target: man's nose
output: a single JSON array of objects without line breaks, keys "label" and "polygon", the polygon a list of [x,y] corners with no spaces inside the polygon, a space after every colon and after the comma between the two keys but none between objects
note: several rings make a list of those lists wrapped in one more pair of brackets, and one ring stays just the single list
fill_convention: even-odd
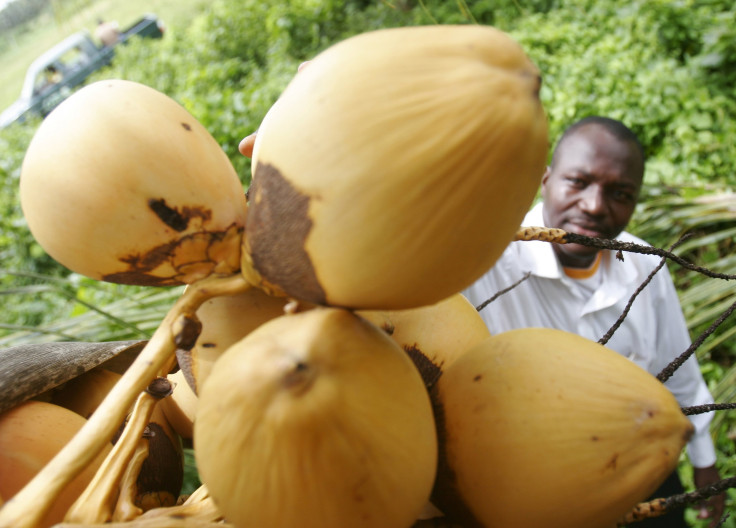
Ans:
[{"label": "man's nose", "polygon": [[605,213],[605,198],[603,189],[595,185],[590,185],[583,191],[582,191],[578,205],[581,210],[586,213],[593,216],[599,216]]}]

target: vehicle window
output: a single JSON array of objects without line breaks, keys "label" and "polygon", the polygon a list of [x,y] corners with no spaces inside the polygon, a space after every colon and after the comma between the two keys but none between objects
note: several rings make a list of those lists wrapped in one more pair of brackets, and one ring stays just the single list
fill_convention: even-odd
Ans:
[{"label": "vehicle window", "polygon": [[90,59],[89,55],[78,46],[76,46],[62,55],[59,60],[63,65],[65,70],[72,70],[87,63]]},{"label": "vehicle window", "polygon": [[48,91],[54,85],[60,82],[69,75],[81,68],[92,60],[89,54],[80,46],[75,46],[65,52],[36,76],[34,84],[34,94],[41,94]]},{"label": "vehicle window", "polygon": [[63,79],[63,75],[62,64],[54,63],[49,65],[41,72],[36,77],[34,83],[34,93],[38,94],[49,90],[53,86],[58,83]]}]

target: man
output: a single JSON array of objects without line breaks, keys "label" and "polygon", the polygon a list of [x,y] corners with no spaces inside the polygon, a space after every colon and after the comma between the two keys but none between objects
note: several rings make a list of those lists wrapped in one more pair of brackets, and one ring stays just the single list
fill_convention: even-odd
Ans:
[{"label": "man", "polygon": [[97,18],[97,26],[95,29],[95,35],[102,45],[108,47],[115,45],[118,41],[120,34],[118,23],[114,21],[110,22],[105,22],[103,19]]},{"label": "man", "polygon": [[[519,241],[512,243],[492,269],[463,293],[478,307],[497,293],[519,282],[515,287],[488,304],[480,313],[493,333],[521,327],[546,327],[562,329],[598,341],[619,318],[634,293],[661,260],[657,257],[625,252],[621,261],[613,251],[602,251],[582,245]],[[603,117],[589,117],[574,124],[562,135],[542,180],[542,202],[534,207],[525,218],[524,225],[552,227],[587,236],[646,244],[641,240],[623,231],[635,209],[644,174],[644,152],[636,136],[623,123]],[[691,345],[690,337],[669,272],[664,266],[637,297],[624,321],[606,345],[655,375]],[[695,484],[700,487],[718,480],[715,450],[709,434],[712,413],[690,417],[697,431],[687,447],[694,468]],[[692,357],[665,383],[683,406],[712,403],[712,398],[702,378],[696,359]],[[685,527],[682,511],[636,524],[642,526]],[[701,515],[710,517],[714,526],[723,514],[724,495],[709,500],[708,508],[701,509]],[[676,472],[654,496],[668,496],[682,491]]]}]

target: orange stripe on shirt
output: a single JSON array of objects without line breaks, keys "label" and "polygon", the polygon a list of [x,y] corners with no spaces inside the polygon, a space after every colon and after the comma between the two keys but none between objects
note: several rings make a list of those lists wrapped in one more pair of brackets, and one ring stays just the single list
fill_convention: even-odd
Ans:
[{"label": "orange stripe on shirt", "polygon": [[586,279],[591,277],[595,274],[599,267],[601,262],[602,256],[602,252],[599,251],[596,256],[595,260],[591,266],[587,268],[577,268],[563,267],[563,270],[566,275],[574,279]]}]

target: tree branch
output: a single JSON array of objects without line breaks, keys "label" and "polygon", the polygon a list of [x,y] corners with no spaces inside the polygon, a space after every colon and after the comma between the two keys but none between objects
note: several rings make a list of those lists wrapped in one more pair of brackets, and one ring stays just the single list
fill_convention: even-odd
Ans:
[{"label": "tree branch", "polygon": [[628,524],[663,515],[678,507],[700,502],[722,493],[729,488],[736,487],[736,477],[730,477],[688,493],[678,494],[665,498],[658,498],[648,502],[640,503],[622,519],[618,522],[617,527],[625,526]]},{"label": "tree branch", "polygon": [[[617,320],[601,339],[598,342],[603,345],[607,343],[626,318],[635,299],[651,281],[656,274],[666,265],[666,258],[662,258],[658,266],[654,268],[648,276],[632,295],[622,313]],[[670,252],[687,239],[690,236],[686,235],[679,239],[676,243],[671,246]]]},{"label": "tree branch", "polygon": [[725,410],[736,409],[736,403],[716,403],[712,404],[707,404],[694,406],[684,407],[680,410],[686,415],[690,415],[701,414],[719,410]]},{"label": "tree branch", "polygon": [[510,286],[495,293],[491,298],[476,306],[476,310],[479,312],[483,309],[489,304],[504,294],[507,293],[517,287],[531,276],[531,272],[526,272],[523,277]]},{"label": "tree branch", "polygon": [[736,310],[736,301],[731,306],[716,319],[707,330],[700,335],[691,345],[688,349],[679,356],[668,365],[657,375],[657,379],[664,383],[671,377],[674,373],[697,349],[705,340],[709,336]]},{"label": "tree branch", "polygon": [[654,255],[669,259],[685,268],[713,278],[728,280],[736,280],[736,275],[719,273],[694,264],[671,252],[657,247],[626,242],[610,239],[595,238],[568,232],[561,229],[538,227],[526,227],[518,229],[515,240],[520,241],[543,241],[564,244],[573,243],[595,248]]}]

